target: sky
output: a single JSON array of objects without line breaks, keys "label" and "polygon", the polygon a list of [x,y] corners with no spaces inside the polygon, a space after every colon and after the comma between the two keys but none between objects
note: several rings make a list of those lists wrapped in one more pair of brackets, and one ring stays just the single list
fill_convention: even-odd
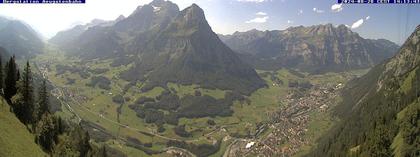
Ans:
[{"label": "sky", "polygon": [[[231,34],[237,31],[245,31],[253,29],[264,30],[283,30],[292,26],[307,26],[330,23],[335,25],[344,24],[365,38],[377,39],[382,38],[390,40],[400,44],[404,42],[408,35],[410,35],[416,26],[420,24],[420,4],[416,5],[408,4],[336,4],[337,0],[171,0],[183,9],[195,3],[204,9],[207,19],[215,32],[221,34]],[[86,0],[86,4],[0,4],[0,16],[4,16],[21,20],[30,25],[42,35],[46,38],[52,37],[59,31],[67,29],[76,24],[87,23],[93,19],[114,20],[120,15],[129,16],[139,5],[143,5],[151,2],[153,0],[118,0],[118,2],[113,0]]]}]

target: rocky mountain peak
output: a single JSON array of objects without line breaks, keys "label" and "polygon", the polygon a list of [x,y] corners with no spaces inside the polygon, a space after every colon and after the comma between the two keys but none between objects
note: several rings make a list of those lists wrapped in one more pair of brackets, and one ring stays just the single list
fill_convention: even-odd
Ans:
[{"label": "rocky mountain peak", "polygon": [[204,22],[205,22],[205,17],[204,12],[198,5],[194,4],[192,4],[192,5],[184,10],[181,14],[184,18],[187,21]]},{"label": "rocky mountain peak", "polygon": [[156,28],[158,29],[165,28],[179,12],[179,9],[177,5],[169,1],[159,0],[155,0],[148,4],[143,6],[139,6],[131,15],[124,19],[116,23],[115,28],[116,32],[135,33],[140,33],[152,29]]},{"label": "rocky mountain peak", "polygon": [[168,11],[175,14],[179,11],[179,7],[175,4],[169,1],[163,0],[155,0],[150,3],[146,5],[140,6],[136,7],[138,8],[129,16],[143,16],[147,15],[151,16],[151,14],[156,13],[158,13],[164,11]]},{"label": "rocky mountain peak", "polygon": [[169,30],[171,31],[175,31],[180,30],[184,31],[186,33],[183,35],[188,35],[192,33],[200,31],[201,32],[205,32],[212,33],[211,27],[209,25],[206,20],[204,12],[200,7],[195,4],[194,4],[180,12],[174,21],[175,21],[172,25]]},{"label": "rocky mountain peak", "polygon": [[143,6],[138,6],[137,9],[128,17],[132,17],[137,15],[148,14],[152,14],[153,12],[153,7],[150,5],[145,5]]},{"label": "rocky mountain peak", "polygon": [[107,21],[100,19],[93,19],[90,23],[94,25],[98,25],[99,24],[104,23]]},{"label": "rocky mountain peak", "polygon": [[338,29],[349,30],[351,30],[345,25],[341,24],[337,26]]},{"label": "rocky mountain peak", "polygon": [[174,3],[170,2],[172,1],[160,0],[156,0],[152,1],[149,5],[153,7],[155,13],[156,12],[160,12],[161,10],[174,11],[178,12],[179,11],[179,7]]},{"label": "rocky mountain peak", "polygon": [[325,25],[319,25],[311,27],[310,32],[311,34],[318,35],[325,35],[329,36],[335,34],[335,27],[331,24],[327,24]]},{"label": "rocky mountain peak", "polygon": [[177,5],[171,2],[172,1],[162,0],[155,0],[150,3],[148,4],[151,5],[158,7],[162,7],[166,6]]},{"label": "rocky mountain peak", "polygon": [[154,0],[149,4],[154,5],[160,5],[168,2],[170,1],[164,0]]},{"label": "rocky mountain peak", "polygon": [[126,18],[125,17],[124,15],[121,15],[114,20],[117,22],[118,22]]},{"label": "rocky mountain peak", "polygon": [[[264,82],[251,67],[240,60],[230,48],[223,44],[208,24],[203,10],[195,4],[181,11],[170,23],[167,27],[158,33],[143,45],[135,47],[140,50],[141,58],[132,69],[122,75],[137,76],[131,73],[136,73],[141,76],[148,72],[147,79],[150,80],[149,86],[164,86],[169,82],[180,82],[184,84],[198,84],[204,87],[212,87],[222,89],[234,90],[244,94],[249,94],[253,91],[264,86]],[[128,76],[128,80],[134,79]],[[214,78],[210,80],[206,78]]]}]

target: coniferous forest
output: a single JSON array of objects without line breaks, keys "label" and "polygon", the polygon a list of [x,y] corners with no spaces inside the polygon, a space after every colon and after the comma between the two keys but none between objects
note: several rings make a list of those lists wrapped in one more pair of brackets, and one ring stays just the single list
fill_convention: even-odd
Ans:
[{"label": "coniferous forest", "polygon": [[[60,157],[65,156],[96,157],[100,157],[104,156],[104,149],[90,144],[90,138],[88,132],[84,130],[79,124],[75,124],[64,120],[62,118],[51,113],[49,101],[49,93],[46,80],[42,80],[38,85],[33,82],[34,73],[33,75],[31,65],[29,61],[27,61],[22,72],[16,62],[15,56],[12,56],[5,64],[1,64],[0,73],[0,86],[5,90],[2,90],[1,99],[5,99],[10,106],[11,112],[13,112],[16,116],[26,127],[29,132],[34,135],[35,139],[34,140],[42,149],[47,155]],[[34,87],[40,87],[37,89]]]}]

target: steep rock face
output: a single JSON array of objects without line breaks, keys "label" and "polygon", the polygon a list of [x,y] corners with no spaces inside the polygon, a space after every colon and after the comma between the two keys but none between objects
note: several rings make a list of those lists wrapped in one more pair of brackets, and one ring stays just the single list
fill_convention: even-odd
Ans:
[{"label": "steep rock face", "polygon": [[350,82],[343,91],[343,102],[336,109],[336,113],[344,120],[334,127],[325,137],[321,139],[318,148],[308,155],[311,156],[399,156],[416,156],[420,155],[419,139],[420,105],[419,101],[420,91],[420,64],[419,60],[420,52],[420,26],[418,26],[414,32],[407,40],[396,55],[387,61],[376,66],[368,73],[364,76]]},{"label": "steep rock face", "polygon": [[212,30],[205,18],[204,11],[195,4],[182,11],[172,2],[161,0],[156,0],[147,5],[138,7],[133,14],[109,27],[91,27],[66,46],[61,47],[70,53],[78,55],[83,59],[114,59],[115,66],[133,63],[134,65],[131,69],[121,74],[121,78],[131,81],[147,81],[147,85],[144,90],[157,86],[166,86],[166,82],[171,82],[183,84],[197,84],[207,88],[215,88],[239,91],[243,94],[248,94],[265,85],[263,80],[259,77],[253,68],[241,61],[237,55],[228,47],[224,44]]},{"label": "steep rock face", "polygon": [[14,54],[19,58],[22,57],[28,57],[33,56],[37,54],[42,53],[44,47],[44,43],[39,37],[37,33],[29,26],[19,21],[14,20],[10,20],[5,18],[0,17],[0,46],[5,48],[9,53]]},{"label": "steep rock face", "polygon": [[134,12],[134,13],[125,19],[120,21],[121,22],[116,23],[114,27],[116,31],[120,32],[131,33],[139,33],[147,31],[151,29],[161,29],[165,28],[178,13],[179,9],[177,5],[169,1],[159,0],[153,0],[150,4],[138,7]]},{"label": "steep rock face", "polygon": [[305,71],[314,72],[337,71],[371,67],[392,56],[398,49],[397,45],[389,41],[383,39],[375,40],[364,39],[343,25],[337,27],[327,24],[308,27],[298,26],[300,27],[292,27],[283,31],[267,31],[263,32],[255,30],[241,33],[238,32],[228,36],[221,36],[221,38],[226,44],[237,52],[241,54],[243,58],[257,67],[257,68],[270,70],[277,69],[281,67],[286,67],[297,68]]},{"label": "steep rock face", "polygon": [[173,82],[183,84],[199,84],[208,88],[216,88],[233,90],[237,90],[244,94],[248,94],[264,85],[263,81],[259,78],[257,74],[249,65],[245,64],[235,55],[233,51],[221,42],[206,21],[203,10],[194,4],[190,7],[180,12],[170,25],[149,42],[148,46],[141,51],[140,56],[140,60],[134,69],[128,72],[136,71],[143,75],[147,73],[149,81],[155,85],[164,85],[168,82]]}]

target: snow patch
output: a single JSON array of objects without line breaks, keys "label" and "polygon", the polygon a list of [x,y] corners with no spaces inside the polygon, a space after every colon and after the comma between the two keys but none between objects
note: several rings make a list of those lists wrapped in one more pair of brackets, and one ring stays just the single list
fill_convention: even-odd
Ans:
[{"label": "snow patch", "polygon": [[157,12],[161,10],[161,7],[152,6],[154,10],[154,12]]},{"label": "snow patch", "polygon": [[248,149],[252,147],[255,143],[256,142],[250,142],[246,144],[245,148]]}]

